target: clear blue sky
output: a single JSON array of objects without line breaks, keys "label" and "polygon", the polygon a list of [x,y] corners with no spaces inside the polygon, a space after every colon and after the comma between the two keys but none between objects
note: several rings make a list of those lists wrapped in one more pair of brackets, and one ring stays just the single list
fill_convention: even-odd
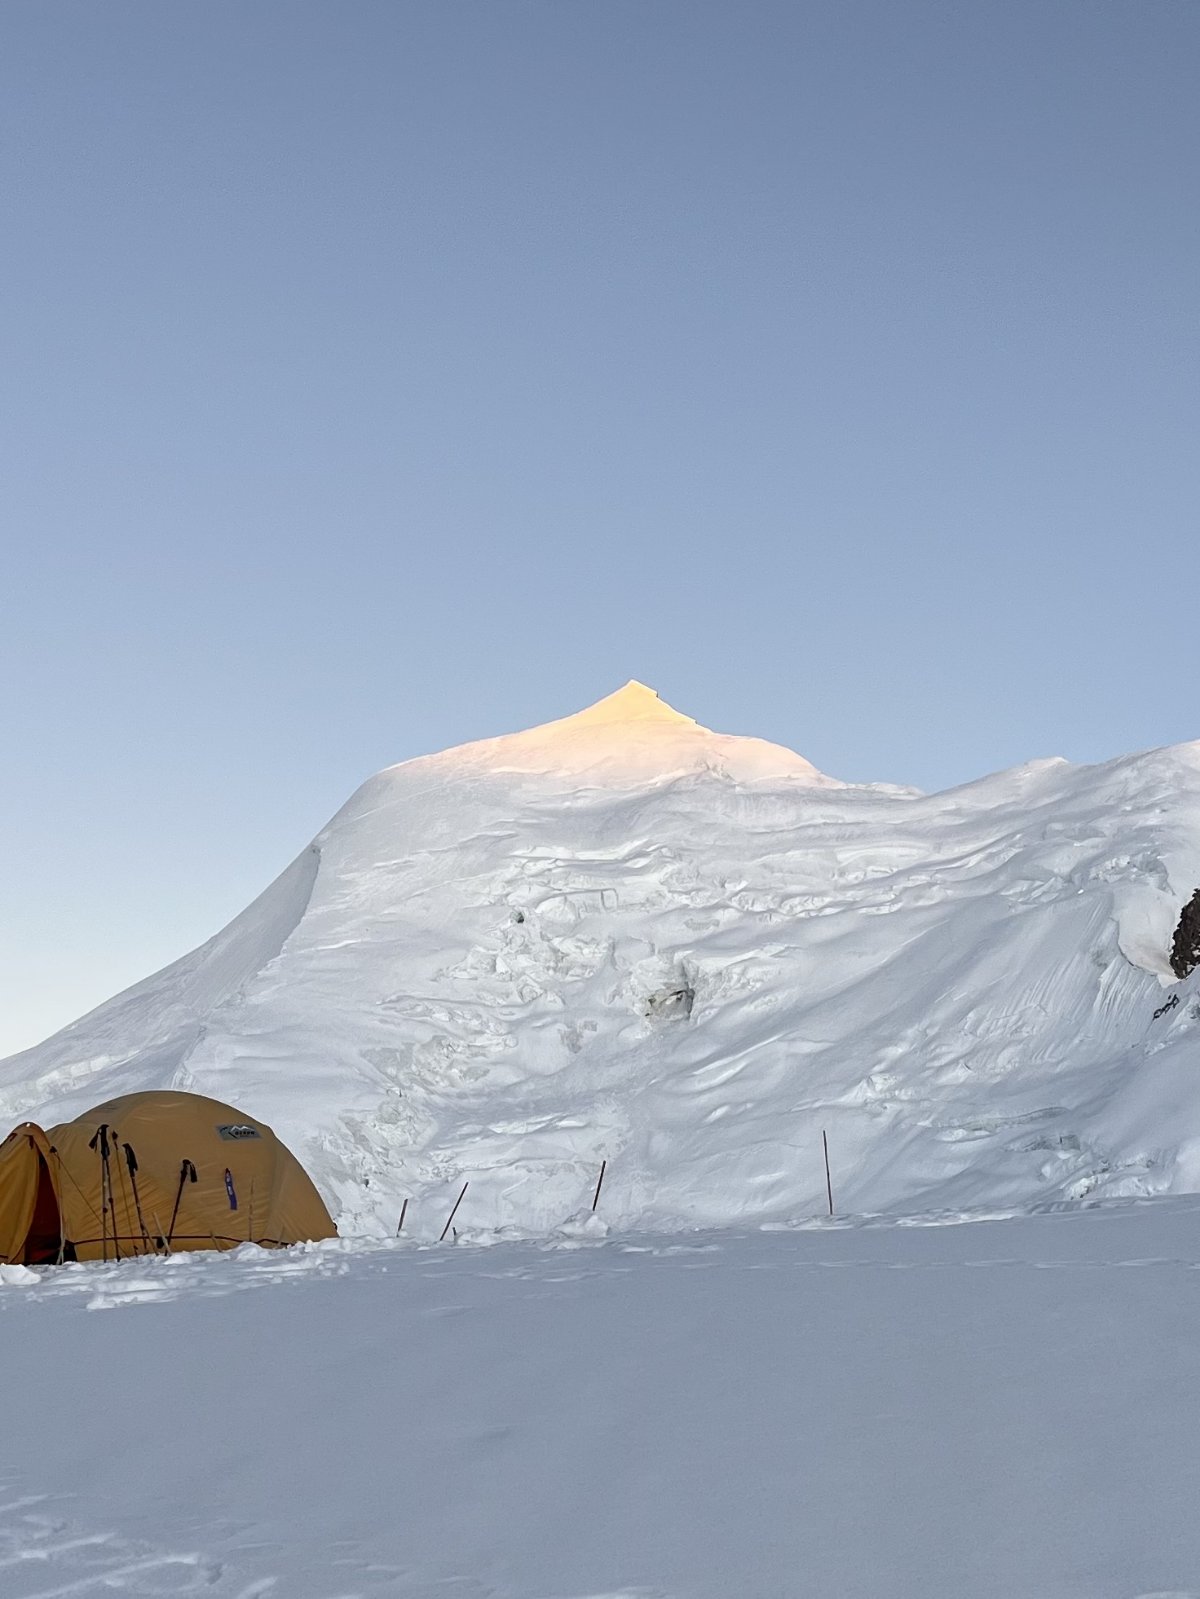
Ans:
[{"label": "clear blue sky", "polygon": [[1200,4],[1056,0],[512,3],[8,1],[0,19],[1,399],[0,692],[3,708],[0,1053],[33,1041],[213,933],[268,882],[371,771],[407,756],[567,714],[637,676],[707,725],[786,742],[835,775],[940,787],[1042,754],[1087,761],[1200,735],[1196,684],[1200,334]]}]

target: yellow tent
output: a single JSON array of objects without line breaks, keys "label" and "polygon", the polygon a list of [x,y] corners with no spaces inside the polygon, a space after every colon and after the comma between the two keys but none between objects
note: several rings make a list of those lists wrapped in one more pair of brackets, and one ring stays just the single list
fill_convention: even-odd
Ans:
[{"label": "yellow tent", "polygon": [[271,1247],[336,1236],[336,1230],[310,1178],[269,1127],[218,1101],[183,1092],[145,1092],[114,1099],[46,1133],[33,1122],[22,1123],[0,1146],[0,1261],[22,1263],[107,1259],[184,1250],[229,1249],[248,1241]]}]

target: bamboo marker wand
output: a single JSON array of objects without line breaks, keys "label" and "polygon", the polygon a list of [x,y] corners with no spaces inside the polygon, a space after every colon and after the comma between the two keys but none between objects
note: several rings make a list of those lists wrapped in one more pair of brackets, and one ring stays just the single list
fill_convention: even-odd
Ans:
[{"label": "bamboo marker wand", "polygon": [[409,1202],[407,1196],[403,1201],[397,1229],[397,1236],[401,1235]]},{"label": "bamboo marker wand", "polygon": [[834,1214],[834,1207],[832,1191],[827,1134],[823,1128],[822,1135],[826,1181],[827,1185],[828,1213],[831,1218]]},{"label": "bamboo marker wand", "polygon": [[455,1216],[469,1185],[469,1181],[465,1182],[439,1238],[439,1242],[444,1241],[446,1236],[450,1229]]},{"label": "bamboo marker wand", "polygon": [[605,1157],[602,1162],[591,1208],[593,1213],[596,1211],[605,1174],[607,1162]]}]

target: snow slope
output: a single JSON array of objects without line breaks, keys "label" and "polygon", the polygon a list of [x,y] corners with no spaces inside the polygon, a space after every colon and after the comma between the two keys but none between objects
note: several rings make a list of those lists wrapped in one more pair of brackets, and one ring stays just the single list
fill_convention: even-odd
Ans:
[{"label": "snow slope", "polygon": [[793,753],[760,741],[712,734],[633,683],[585,712],[538,729],[407,762],[371,778],[266,893],[208,944],[0,1068],[0,1117],[54,1120],[134,1087],[192,1087],[269,1120],[308,1164],[345,1230],[393,1230],[404,1198],[415,1237],[436,1237],[464,1180],[471,1184],[455,1225],[542,1234],[590,1202],[601,1160],[608,1160],[601,1211],[620,1228],[666,1228],[812,1215],[826,1206],[820,1132],[828,1130],[837,1205],[852,1212],[1011,1209],[1057,1200],[1200,1190],[1200,974],[1174,985],[1165,959],[1179,909],[1200,882],[1200,743],[1084,767],[1044,760],[937,795],[835,782]]},{"label": "snow slope", "polygon": [[1194,1395],[1200,1382],[1200,1205],[1169,1198],[954,1227],[820,1225],[807,1231],[517,1243],[487,1251],[380,1242],[67,1267],[0,1283],[0,1357],[22,1380],[8,1383],[0,1451],[0,1590],[7,1599],[193,1595],[216,1599],[1058,1599],[1200,1599]]}]

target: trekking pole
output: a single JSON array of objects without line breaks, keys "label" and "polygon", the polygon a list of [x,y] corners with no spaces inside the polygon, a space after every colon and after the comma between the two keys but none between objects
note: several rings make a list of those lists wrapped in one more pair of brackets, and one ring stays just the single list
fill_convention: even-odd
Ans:
[{"label": "trekking pole", "polygon": [[[108,1229],[112,1190],[109,1163],[108,1124],[100,1124],[88,1145],[89,1149],[98,1150],[101,1161],[101,1186],[102,1208],[101,1216],[102,1232],[102,1258],[106,1263],[108,1259]],[[113,1221],[114,1247],[119,1260],[119,1251],[116,1247],[115,1215]]]},{"label": "trekking pole", "polygon": [[123,1146],[131,1185],[137,1219],[147,1254],[152,1248],[149,1233],[144,1220],[141,1206],[136,1174],[138,1170],[137,1158],[131,1145],[126,1141]]},{"label": "trekking pole", "polygon": [[438,1241],[444,1241],[447,1234],[450,1230],[454,1217],[460,1205],[469,1185],[469,1181],[466,1181],[458,1197]]},{"label": "trekking pole", "polygon": [[[112,1129],[111,1145],[106,1130],[102,1144],[104,1169],[107,1179],[114,1257],[118,1262],[121,1258],[120,1237],[116,1207],[115,1187],[111,1163],[112,1157],[118,1150],[118,1136],[116,1130]],[[128,1207],[126,1203],[125,1211],[128,1218]]]},{"label": "trekking pole", "polygon": [[403,1228],[409,1201],[407,1197],[403,1201],[397,1228],[397,1236],[400,1236]]},{"label": "trekking pole", "polygon": [[831,1181],[827,1134],[823,1128],[822,1136],[824,1156],[825,1172],[827,1184],[828,1213],[831,1218],[834,1214],[834,1208]]},{"label": "trekking pole", "polygon": [[190,1180],[194,1185],[197,1181],[196,1168],[190,1160],[184,1159],[181,1164],[179,1181],[169,1228],[166,1238],[166,1246],[169,1253],[174,1230],[180,1207],[181,1198],[185,1182]]},{"label": "trekking pole", "polygon": [[[121,1228],[129,1228],[128,1237],[132,1254],[139,1254],[135,1234],[135,1220],[133,1202],[125,1170],[120,1160],[121,1144],[120,1133],[113,1125],[110,1129],[111,1162],[109,1178],[110,1194],[114,1224],[114,1242],[117,1246],[117,1258],[120,1258],[119,1243],[126,1235]],[[118,1181],[120,1186],[121,1217],[119,1223],[117,1217],[117,1187]],[[115,1178],[112,1172],[115,1166]]]},{"label": "trekking pole", "polygon": [[597,1208],[606,1169],[607,1162],[605,1157],[602,1162],[591,1208],[594,1213]]},{"label": "trekking pole", "polygon": [[152,1211],[152,1219],[154,1220],[156,1229],[155,1240],[156,1253],[161,1248],[164,1254],[168,1253],[167,1240],[166,1235],[161,1226],[161,1221],[157,1211]]}]

